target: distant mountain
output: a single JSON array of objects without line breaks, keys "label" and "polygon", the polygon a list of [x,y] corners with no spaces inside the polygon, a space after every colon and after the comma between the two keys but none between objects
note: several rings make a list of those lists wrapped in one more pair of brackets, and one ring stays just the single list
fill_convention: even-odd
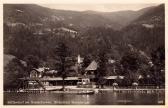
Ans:
[{"label": "distant mountain", "polygon": [[5,4],[4,7],[4,21],[7,22],[20,22],[28,24],[31,23],[43,23],[47,20],[52,20],[62,22],[68,26],[72,26],[75,28],[82,29],[88,27],[97,27],[102,26],[115,29],[116,30],[120,29],[127,25],[131,22],[136,19],[145,12],[153,7],[146,8],[138,11],[126,11],[110,12],[106,12],[86,11],[80,12],[76,11],[62,10],[51,9],[36,5],[32,4],[21,4],[23,5],[17,4]]},{"label": "distant mountain", "polygon": [[44,18],[49,16],[52,15],[52,11],[50,9],[46,8],[31,4],[5,4],[3,5],[4,11],[4,22],[8,22],[6,21],[13,22],[21,22],[26,24],[29,23],[37,22],[41,22],[41,18]]},{"label": "distant mountain", "polygon": [[[136,11],[130,11],[130,10],[114,12],[101,12],[93,11],[89,10],[80,12],[76,11],[62,10],[51,9],[36,5],[28,4],[5,4],[4,7],[4,52],[11,54],[19,58],[23,58],[27,54],[37,54],[41,58],[46,59],[48,50],[52,51],[54,46],[56,45],[60,38],[65,37],[66,43],[69,48],[74,55],[80,54],[85,55],[91,53],[96,55],[99,48],[105,47],[110,50],[109,55],[112,55],[119,59],[126,50],[125,48],[128,44],[132,44],[134,47],[143,51],[150,55],[151,51],[161,46],[164,46],[165,35],[164,16],[164,5],[155,6],[149,7]],[[30,30],[26,35],[25,32],[29,30]],[[30,40],[32,42],[26,42]],[[19,27],[16,26],[19,25]]]},{"label": "distant mountain", "polygon": [[154,50],[159,47],[164,47],[165,43],[165,10],[164,4],[162,4],[158,6],[150,9],[140,16],[135,20],[130,23],[129,25],[122,29],[123,35],[123,40],[128,41],[126,42],[130,43],[135,46],[135,47],[143,50],[149,54],[150,54],[152,50]]},{"label": "distant mountain", "polygon": [[165,9],[164,4],[162,4],[154,8],[152,8],[148,11],[147,11],[142,15],[135,20],[134,22],[137,23],[142,23],[140,24],[147,22],[145,23],[150,23],[151,24],[158,25],[156,24],[161,25],[161,23],[164,27],[165,19]]},{"label": "distant mountain", "polygon": [[136,11],[127,10],[123,11],[112,12],[108,12],[102,13],[102,15],[112,21],[116,22],[120,25],[120,29],[123,28],[128,25],[133,21],[140,17],[142,15],[146,12],[149,11],[149,10],[154,8],[156,6],[152,6],[152,7],[143,8],[143,9]]}]

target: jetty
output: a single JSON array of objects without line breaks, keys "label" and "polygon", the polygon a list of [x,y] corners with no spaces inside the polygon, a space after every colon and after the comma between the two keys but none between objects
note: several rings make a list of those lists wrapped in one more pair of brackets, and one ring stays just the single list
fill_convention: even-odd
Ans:
[{"label": "jetty", "polygon": [[123,93],[125,92],[130,93],[134,92],[143,93],[160,93],[165,92],[165,89],[114,89],[114,92]]}]

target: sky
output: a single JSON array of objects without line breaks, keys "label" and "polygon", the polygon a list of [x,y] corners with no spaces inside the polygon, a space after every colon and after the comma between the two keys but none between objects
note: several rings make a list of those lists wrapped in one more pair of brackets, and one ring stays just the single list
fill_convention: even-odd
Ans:
[{"label": "sky", "polygon": [[39,4],[39,5],[53,9],[69,10],[80,11],[92,10],[93,11],[109,12],[119,11],[126,10],[134,10],[134,11],[147,7],[159,5],[160,4]]}]

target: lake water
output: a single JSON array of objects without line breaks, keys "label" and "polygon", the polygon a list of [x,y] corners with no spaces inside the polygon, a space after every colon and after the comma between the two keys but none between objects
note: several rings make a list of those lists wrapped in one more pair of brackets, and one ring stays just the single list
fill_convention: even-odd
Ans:
[{"label": "lake water", "polygon": [[25,104],[30,105],[34,104],[36,105],[40,105],[44,104],[51,105],[55,104],[56,105],[164,105],[165,103],[165,97],[164,93],[134,93],[136,92],[128,93],[119,93],[111,91],[103,91],[103,92],[90,95],[69,94],[48,93],[27,93],[5,92],[4,95],[4,105],[21,105]]}]

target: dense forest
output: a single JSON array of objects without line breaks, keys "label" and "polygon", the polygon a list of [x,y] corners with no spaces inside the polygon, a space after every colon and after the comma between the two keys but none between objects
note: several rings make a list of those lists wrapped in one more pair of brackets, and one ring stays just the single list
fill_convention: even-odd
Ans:
[{"label": "dense forest", "polygon": [[[3,25],[4,31],[4,62],[8,61],[10,62],[4,65],[4,86],[9,87],[16,86],[19,78],[26,76],[31,68],[36,68],[44,66],[51,69],[60,70],[60,74],[60,75],[64,77],[65,73],[61,73],[66,71],[59,68],[60,62],[64,63],[65,67],[76,64],[75,58],[80,54],[84,59],[82,66],[84,69],[92,60],[96,60],[99,64],[99,76],[112,75],[124,75],[127,85],[138,80],[141,84],[146,84],[146,82],[139,80],[139,75],[143,76],[143,79],[150,79],[150,84],[160,85],[164,85],[165,75],[165,17],[164,4],[139,10],[140,11],[125,11],[119,12],[103,13],[88,11],[81,12],[57,10],[45,8],[37,5],[33,5],[29,4],[25,5],[13,4],[4,4],[4,21]],[[7,60],[6,56],[14,56],[13,60]],[[107,60],[113,60],[115,61],[112,65]],[[58,60],[58,55],[61,59],[61,61]],[[65,57],[70,58],[70,60],[65,59]],[[115,66],[116,72],[113,71]],[[22,63],[26,61],[26,65]],[[102,73],[102,71],[106,71],[106,73]],[[119,16],[123,15],[123,17]]]}]

